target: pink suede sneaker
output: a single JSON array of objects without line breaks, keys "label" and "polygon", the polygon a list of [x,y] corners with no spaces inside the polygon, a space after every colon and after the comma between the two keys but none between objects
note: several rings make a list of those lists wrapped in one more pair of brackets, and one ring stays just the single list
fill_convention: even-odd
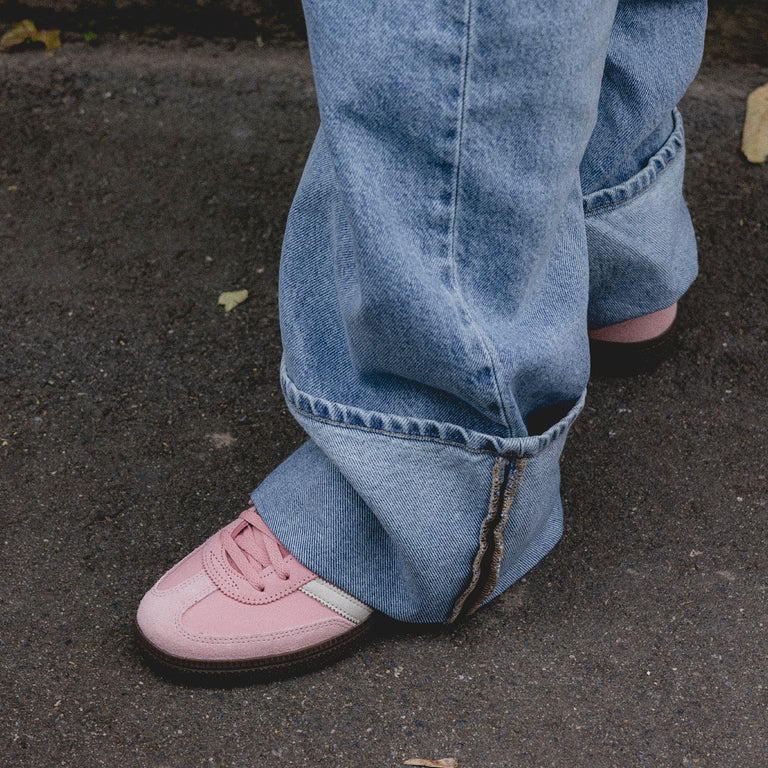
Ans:
[{"label": "pink suede sneaker", "polygon": [[677,303],[665,309],[602,328],[589,331],[589,337],[592,373],[597,376],[624,376],[653,371],[665,359],[670,355],[674,346],[677,310]]},{"label": "pink suede sneaker", "polygon": [[249,677],[273,677],[317,666],[336,657],[340,651],[371,628],[374,610],[315,574],[295,560],[270,531],[255,509],[251,507],[167,572],[144,597],[137,611],[136,626],[138,641],[151,660],[169,672],[189,674],[195,677],[236,673]]}]

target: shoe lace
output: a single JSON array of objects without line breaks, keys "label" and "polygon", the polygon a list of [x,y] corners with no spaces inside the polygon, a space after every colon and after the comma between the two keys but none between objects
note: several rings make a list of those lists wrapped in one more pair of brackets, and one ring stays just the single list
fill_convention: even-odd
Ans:
[{"label": "shoe lace", "polygon": [[265,570],[271,566],[281,579],[286,580],[290,579],[290,571],[285,561],[284,551],[276,538],[268,528],[255,509],[251,507],[240,514],[238,525],[230,531],[222,531],[222,544],[231,564],[259,591],[264,591],[265,585],[263,577]]}]

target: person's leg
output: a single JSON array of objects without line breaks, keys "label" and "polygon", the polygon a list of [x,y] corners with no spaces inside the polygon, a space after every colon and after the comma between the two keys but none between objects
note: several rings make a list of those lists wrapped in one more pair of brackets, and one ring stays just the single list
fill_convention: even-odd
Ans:
[{"label": "person's leg", "polygon": [[[253,492],[252,500],[273,533],[305,567],[363,602],[395,618],[410,621],[450,621],[500,593],[554,547],[562,531],[558,462],[567,431],[580,408],[588,376],[587,318],[589,269],[579,166],[594,126],[615,3],[611,0],[525,4],[478,1],[368,4],[346,0],[307,0],[305,6],[322,123],[288,221],[281,272],[281,321],[285,351],[282,379],[289,408],[310,435],[310,441],[280,466]],[[210,563],[204,577],[226,594],[229,541],[218,549],[221,573]],[[197,559],[169,581],[182,591],[203,565]],[[260,537],[246,546],[264,564]]]},{"label": "person's leg", "polygon": [[[675,107],[699,67],[706,22],[706,0],[656,4],[620,0],[611,37],[596,126],[581,165],[590,270],[589,333],[592,375],[629,375],[652,370],[673,351],[677,302],[697,274],[696,241],[682,193],[685,152],[682,119]],[[675,51],[675,56],[655,55],[659,52]]]},{"label": "person's leg", "polygon": [[661,335],[675,319],[674,306],[697,275],[696,240],[682,193],[685,152],[682,118],[675,107],[698,70],[703,48],[707,8],[706,0],[654,3],[620,0],[610,40],[596,126],[581,164],[581,172],[590,267],[589,336],[603,342],[636,343]]},{"label": "person's leg", "polygon": [[255,490],[252,500],[270,527],[302,563],[386,614],[407,621],[444,621],[472,608],[528,571],[555,543],[562,532],[558,460],[567,429],[578,411],[588,376],[586,325],[588,274],[579,165],[594,125],[614,2],[539,4],[485,2],[376,3],[308,2],[305,7],[322,124],[288,221],[281,273],[281,317],[284,347],[283,384],[290,408],[312,439]]}]

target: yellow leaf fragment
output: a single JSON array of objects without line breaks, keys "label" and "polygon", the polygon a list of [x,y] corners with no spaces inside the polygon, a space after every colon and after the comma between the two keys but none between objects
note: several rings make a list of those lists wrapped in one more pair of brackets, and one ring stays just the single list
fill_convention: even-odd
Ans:
[{"label": "yellow leaf fragment", "polygon": [[747,99],[745,120],[742,141],[742,151],[750,163],[764,163],[768,158],[768,83],[750,93]]},{"label": "yellow leaf fragment", "polygon": [[16,47],[31,42],[38,42],[43,43],[48,51],[61,47],[60,34],[59,30],[37,30],[34,23],[31,20],[27,19],[20,22],[0,38],[0,51],[7,52]]},{"label": "yellow leaf fragment", "polygon": [[60,32],[59,30],[39,30],[35,39],[41,42],[45,45],[47,51],[55,50],[61,47]]},{"label": "yellow leaf fragment", "polygon": [[0,39],[0,50],[7,51],[17,45],[23,44],[25,40],[30,39],[32,34],[36,33],[36,28],[33,22],[27,19],[22,21],[15,25],[5,34]]},{"label": "yellow leaf fragment", "polygon": [[236,438],[229,433],[211,433],[206,436],[213,446],[215,448],[229,448],[236,442]]},{"label": "yellow leaf fragment", "polygon": [[435,760],[431,760],[419,758],[413,758],[404,761],[404,765],[421,766],[424,768],[458,768],[458,761],[454,758],[443,758]]},{"label": "yellow leaf fragment", "polygon": [[235,307],[246,300],[248,296],[248,290],[238,290],[240,291],[226,292],[221,293],[217,302],[225,307],[225,311],[229,312]]}]

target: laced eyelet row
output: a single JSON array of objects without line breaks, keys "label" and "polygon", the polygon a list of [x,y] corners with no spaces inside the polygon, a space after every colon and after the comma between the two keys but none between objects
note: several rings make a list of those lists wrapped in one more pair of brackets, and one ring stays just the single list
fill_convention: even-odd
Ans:
[{"label": "laced eyelet row", "polygon": [[[279,578],[283,581],[289,581],[291,577],[290,574],[287,574],[283,576],[279,576]],[[266,587],[262,586],[261,586],[256,587],[256,588],[258,592],[262,593],[266,591]]]}]

